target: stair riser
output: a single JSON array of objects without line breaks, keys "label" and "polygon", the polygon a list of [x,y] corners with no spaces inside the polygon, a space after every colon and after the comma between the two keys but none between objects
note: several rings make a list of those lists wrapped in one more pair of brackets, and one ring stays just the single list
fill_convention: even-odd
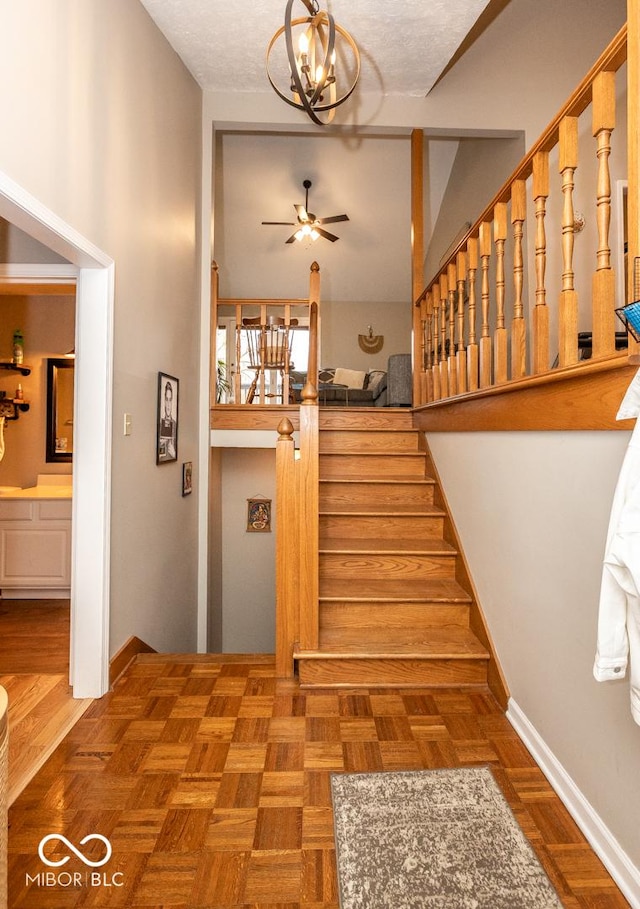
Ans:
[{"label": "stair riser", "polygon": [[378,660],[374,658],[360,659],[302,659],[298,661],[299,679],[301,687],[418,687],[454,687],[487,684],[486,660],[443,659],[421,660],[411,658]]},{"label": "stair riser", "polygon": [[351,408],[337,408],[319,407],[319,413],[320,429],[343,429],[347,430],[362,429],[379,429],[408,430],[412,428],[412,417],[410,412],[379,408],[373,412],[362,411]]},{"label": "stair riser", "polygon": [[414,452],[418,451],[419,434],[415,431],[374,431],[322,430],[320,436],[320,451],[353,451]]},{"label": "stair riser", "polygon": [[380,454],[365,455],[333,454],[321,454],[319,460],[320,477],[324,479],[331,478],[352,478],[377,477],[382,476],[404,478],[425,478],[425,458],[421,455],[404,455],[396,456]]},{"label": "stair riser", "polygon": [[375,603],[356,604],[346,601],[320,602],[320,646],[336,646],[356,643],[366,640],[375,645],[387,643],[403,643],[414,644],[428,635],[430,630],[446,625],[454,625],[467,628],[469,624],[469,607],[457,604]]},{"label": "stair riser", "polygon": [[319,578],[331,578],[357,581],[362,580],[400,580],[409,579],[414,580],[440,578],[453,578],[455,574],[455,557],[439,555],[430,556],[404,555],[347,555],[340,553],[320,553]]},{"label": "stair riser", "polygon": [[414,515],[408,516],[394,516],[390,515],[368,516],[330,514],[321,515],[319,521],[320,539],[325,540],[345,538],[350,539],[381,539],[385,540],[408,539],[442,539],[444,521],[443,517]]},{"label": "stair riser", "polygon": [[397,504],[432,504],[434,499],[434,488],[432,484],[414,483],[404,483],[400,485],[389,483],[378,483],[374,484],[329,482],[320,483],[320,508],[329,507],[333,505],[369,505],[373,503],[378,505]]}]

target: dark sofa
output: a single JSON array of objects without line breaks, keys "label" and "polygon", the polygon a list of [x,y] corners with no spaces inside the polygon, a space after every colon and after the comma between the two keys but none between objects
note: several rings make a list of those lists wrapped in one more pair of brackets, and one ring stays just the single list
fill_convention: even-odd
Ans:
[{"label": "dark sofa", "polygon": [[[388,406],[411,406],[412,399],[411,354],[398,354],[389,357],[386,370],[357,371],[332,367],[319,370],[318,398],[319,404],[331,406],[383,407]],[[290,374],[290,388],[295,401],[300,402],[302,389],[306,381],[306,372],[292,370]],[[336,374],[339,381],[335,382]]]}]

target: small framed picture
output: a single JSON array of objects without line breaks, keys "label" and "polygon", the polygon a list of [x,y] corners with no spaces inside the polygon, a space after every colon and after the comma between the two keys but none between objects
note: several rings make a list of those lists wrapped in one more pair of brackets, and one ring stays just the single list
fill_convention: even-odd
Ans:
[{"label": "small framed picture", "polygon": [[247,532],[271,532],[271,500],[261,497],[247,499]]},{"label": "small framed picture", "polygon": [[192,461],[183,462],[182,469],[182,495],[186,496],[192,493]]},{"label": "small framed picture", "polygon": [[160,372],[158,376],[156,464],[160,464],[177,460],[178,446],[179,379]]}]

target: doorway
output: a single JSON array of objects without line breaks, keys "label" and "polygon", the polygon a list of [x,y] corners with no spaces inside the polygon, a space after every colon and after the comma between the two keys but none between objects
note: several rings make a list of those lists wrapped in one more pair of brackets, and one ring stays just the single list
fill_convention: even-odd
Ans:
[{"label": "doorway", "polygon": [[113,276],[114,264],[111,258],[78,233],[7,176],[0,171],[0,216],[32,238],[60,255],[69,262],[68,266],[31,266],[18,263],[2,266],[2,279],[19,282],[36,278],[44,282],[75,279],[77,283],[75,348],[76,352],[76,390],[74,406],[74,454],[72,528],[70,681],[75,698],[99,698],[109,687],[109,555],[111,477],[110,473],[112,386]]}]

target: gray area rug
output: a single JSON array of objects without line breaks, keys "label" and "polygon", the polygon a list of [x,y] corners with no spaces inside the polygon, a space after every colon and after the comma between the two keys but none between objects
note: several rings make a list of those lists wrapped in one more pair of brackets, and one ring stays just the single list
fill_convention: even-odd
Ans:
[{"label": "gray area rug", "polygon": [[341,909],[518,909],[562,909],[562,903],[513,815],[488,766],[461,769],[389,773],[333,774],[331,779],[335,824]]}]

